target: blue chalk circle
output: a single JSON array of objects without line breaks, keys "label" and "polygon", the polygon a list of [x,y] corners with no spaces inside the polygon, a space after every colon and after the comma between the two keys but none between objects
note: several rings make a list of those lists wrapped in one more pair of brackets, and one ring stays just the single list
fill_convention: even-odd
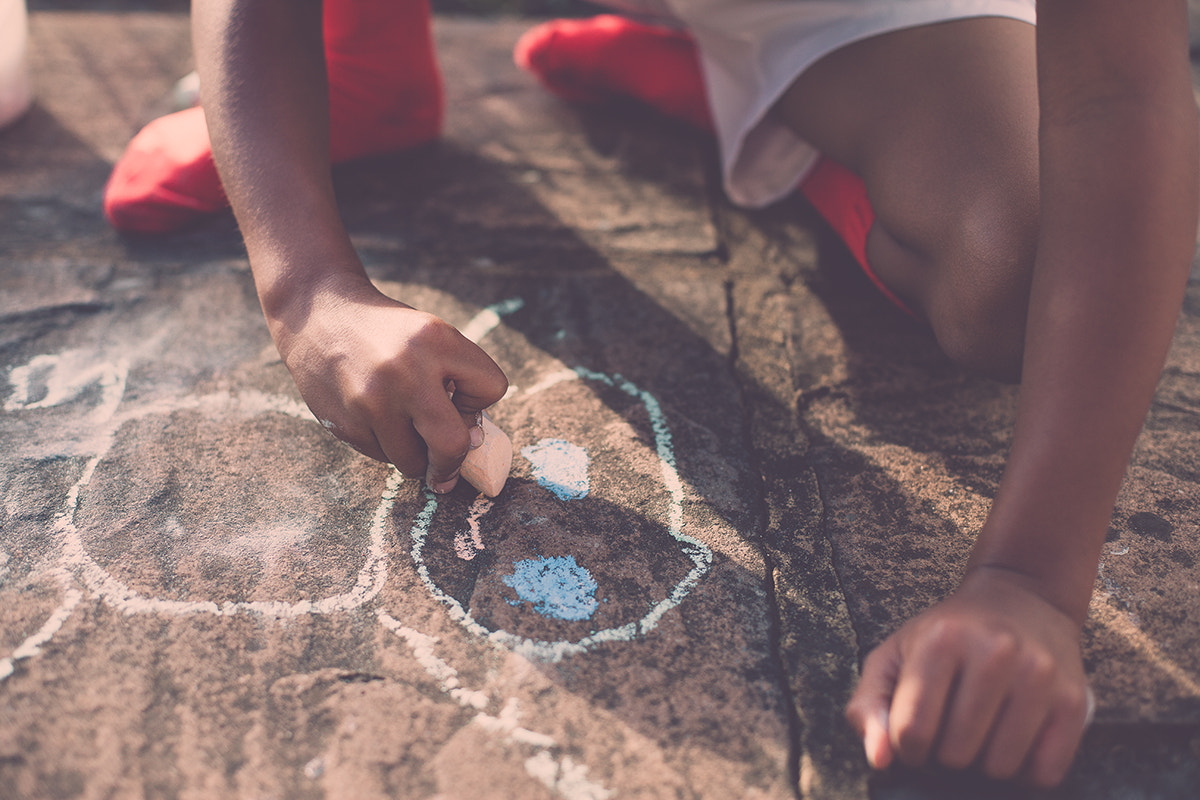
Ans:
[{"label": "blue chalk circle", "polygon": [[588,470],[589,458],[586,450],[562,439],[542,439],[537,444],[522,448],[521,453],[532,465],[535,480],[562,500],[577,500],[587,496],[590,489]]},{"label": "blue chalk circle", "polygon": [[514,564],[515,571],[512,575],[501,577],[504,583],[515,590],[521,600],[532,604],[535,611],[544,616],[563,620],[576,621],[589,619],[595,612],[599,604],[595,596],[598,585],[588,570],[578,564],[572,556],[520,560]]}]

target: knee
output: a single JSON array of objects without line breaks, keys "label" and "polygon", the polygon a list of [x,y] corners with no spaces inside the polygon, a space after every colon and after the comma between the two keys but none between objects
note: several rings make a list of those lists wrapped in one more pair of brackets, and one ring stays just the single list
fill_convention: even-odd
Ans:
[{"label": "knee", "polygon": [[939,345],[954,362],[968,369],[1005,381],[1019,382],[1024,346],[1024,337],[1036,244],[1036,203],[1031,209],[1009,201],[981,202],[962,214],[935,269],[936,279],[931,289],[928,315]]}]

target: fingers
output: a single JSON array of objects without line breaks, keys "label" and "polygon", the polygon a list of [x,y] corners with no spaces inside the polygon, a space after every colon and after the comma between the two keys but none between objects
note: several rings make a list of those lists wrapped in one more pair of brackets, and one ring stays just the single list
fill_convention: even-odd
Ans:
[{"label": "fingers", "polygon": [[482,350],[456,332],[460,345],[452,375],[441,381],[446,393],[444,402],[439,398],[422,406],[420,414],[414,416],[413,426],[427,447],[426,483],[436,493],[450,492],[457,483],[460,467],[468,451],[483,444],[482,412],[503,397],[508,387],[507,378],[497,364]]},{"label": "fingers", "polygon": [[508,380],[497,364],[483,351],[472,344],[468,356],[460,367],[455,370],[448,385],[453,403],[464,416],[470,417],[490,407],[504,397],[508,388]]},{"label": "fingers", "polygon": [[916,639],[902,663],[890,710],[890,741],[897,754],[906,764],[917,767],[927,761],[940,733],[943,717],[954,688],[961,658],[954,628],[949,623],[933,625]]},{"label": "fingers", "polygon": [[1048,654],[1030,653],[1019,666],[1014,683],[1015,690],[1009,693],[1004,706],[996,718],[990,742],[981,764],[983,772],[990,777],[998,779],[1012,778],[1019,772],[1046,722],[1053,697],[1055,665]]},{"label": "fingers", "polygon": [[426,475],[428,463],[425,443],[408,416],[398,411],[380,417],[374,426],[374,436],[383,455],[381,460],[393,464],[405,477],[414,478]]},{"label": "fingers", "polygon": [[846,718],[862,739],[867,760],[872,769],[886,769],[892,762],[894,755],[889,738],[889,712],[900,666],[900,656],[894,639],[890,639],[870,654],[864,662],[862,676],[846,709]]},{"label": "fingers", "polygon": [[981,644],[970,653],[959,678],[957,689],[947,714],[938,750],[938,760],[945,766],[958,769],[969,767],[983,748],[1011,684],[1019,649],[1019,645],[1015,637],[1002,635]]},{"label": "fingers", "polygon": [[469,450],[482,445],[482,411],[503,397],[508,387],[507,378],[499,367],[487,354],[456,331],[448,329],[442,331],[440,348],[429,347],[429,352],[440,351],[433,365],[437,371],[428,372],[420,380],[418,389],[396,395],[408,402],[385,417],[377,416],[373,427],[381,448],[402,473],[409,476],[424,475],[428,486],[437,494],[450,492],[457,484],[461,463]]},{"label": "fingers", "polygon": [[941,614],[901,629],[867,657],[859,684],[846,710],[847,719],[861,738],[869,765],[883,770],[896,758],[913,767],[934,763],[953,769],[974,767],[993,779],[1020,779],[1046,788],[1061,783],[1074,759],[1089,713],[1089,692],[1071,653],[1060,655],[1009,630],[977,627],[965,616]]},{"label": "fingers", "polygon": [[1089,724],[1094,711],[1095,701],[1090,687],[1084,687],[1083,695],[1073,694],[1065,698],[1050,716],[1040,736],[1028,765],[1028,780],[1036,786],[1051,787],[1061,782],[1072,764],[1084,732]]},{"label": "fingers", "polygon": [[475,442],[482,443],[481,428],[476,427],[475,414],[463,415],[447,396],[444,402],[436,403],[424,409],[424,413],[413,421],[414,429],[427,447],[426,484],[436,493],[442,494],[451,491],[457,483],[460,468],[463,460]]}]

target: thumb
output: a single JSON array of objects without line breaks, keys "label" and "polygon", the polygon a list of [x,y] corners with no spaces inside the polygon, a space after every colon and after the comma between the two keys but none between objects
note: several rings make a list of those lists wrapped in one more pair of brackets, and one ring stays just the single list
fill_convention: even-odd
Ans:
[{"label": "thumb", "polygon": [[883,770],[891,764],[894,756],[889,735],[889,712],[900,669],[900,653],[894,637],[887,640],[870,654],[864,662],[860,680],[846,708],[846,718],[862,740],[866,758],[872,769]]}]

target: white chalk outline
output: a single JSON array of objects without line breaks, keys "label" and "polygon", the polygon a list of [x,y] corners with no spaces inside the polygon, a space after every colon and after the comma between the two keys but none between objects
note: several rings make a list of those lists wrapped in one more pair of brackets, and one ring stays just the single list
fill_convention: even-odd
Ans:
[{"label": "white chalk outline", "polygon": [[[72,572],[102,601],[128,613],[164,613],[176,616],[204,613],[220,616],[249,613],[277,619],[350,611],[362,607],[380,594],[388,577],[383,535],[403,479],[398,471],[391,471],[370,525],[367,557],[351,590],[315,601],[243,601],[173,600],[145,596],[115,577],[92,558],[75,523],[80,496],[111,449],[122,424],[150,415],[192,410],[229,412],[243,410],[252,415],[275,412],[321,424],[301,402],[255,390],[221,393],[151,403],[121,414],[130,366],[125,359],[73,370],[69,381],[55,371],[65,362],[87,363],[89,355],[78,349],[41,355],[8,372],[14,391],[3,406],[5,411],[50,408],[78,398],[89,386],[99,385],[102,400],[86,416],[99,425],[79,478],[71,485],[53,525],[62,547],[52,572],[62,585],[63,600],[40,628],[0,662],[0,683],[13,674],[16,661],[33,657],[55,636],[83,599],[83,592],[71,585]],[[669,532],[695,564],[691,571],[639,621],[598,632],[577,642],[541,642],[482,627],[431,581],[415,542],[412,554],[419,575],[434,598],[451,604],[451,617],[461,614],[459,621],[493,645],[501,645],[528,658],[557,661],[603,641],[628,641],[655,628],[664,613],[677,606],[710,568],[713,553],[706,545],[682,532],[684,486],[677,472],[670,432],[657,399],[622,378],[579,368],[551,373],[525,392],[529,396],[566,380],[591,379],[619,389],[642,402],[650,416],[665,485],[671,497],[668,509]],[[416,660],[450,698],[480,712],[473,722],[513,743],[534,747],[538,751],[523,762],[528,774],[568,800],[606,800],[616,793],[586,778],[587,767],[566,756],[556,760],[548,750],[557,746],[553,738],[518,726],[516,701],[510,697],[497,717],[483,713],[490,701],[486,693],[461,687],[455,669],[433,653],[434,638],[408,628],[377,607],[377,621],[407,642]],[[491,304],[476,315],[460,330],[475,343],[501,323],[501,317],[523,308],[524,300],[518,297]],[[438,501],[427,491],[427,505],[415,518],[412,532],[427,531]],[[32,383],[41,376],[46,380],[46,396],[33,400]]]},{"label": "white chalk outline", "polygon": [[573,642],[568,640],[550,641],[527,638],[501,629],[491,629],[474,619],[458,600],[442,590],[432,578],[423,557],[425,541],[439,503],[437,495],[427,489],[425,506],[415,519],[410,532],[412,547],[410,552],[419,576],[433,597],[448,607],[450,616],[475,635],[518,653],[530,660],[557,662],[566,656],[581,653],[599,643],[631,640],[654,629],[664,614],[681,603],[711,566],[713,553],[704,543],[682,532],[684,487],[677,471],[671,435],[660,405],[654,397],[619,375],[611,376],[578,366],[569,375],[561,371],[538,383],[526,393],[531,394],[570,379],[593,380],[618,389],[642,402],[650,418],[664,483],[670,496],[668,508],[668,534],[682,545],[681,551],[692,560],[694,567],[673,588],[640,619],[617,627],[603,629]]},{"label": "white chalk outline", "polygon": [[372,600],[382,589],[387,577],[384,543],[384,529],[402,479],[397,471],[390,474],[369,528],[367,555],[351,590],[314,601],[253,601],[173,600],[145,596],[108,572],[90,556],[75,523],[80,494],[89,484],[99,463],[108,455],[120,425],[151,414],[200,409],[226,412],[248,406],[252,415],[275,412],[306,420],[316,420],[305,406],[289,399],[256,391],[217,393],[174,401],[169,404],[155,404],[113,417],[103,450],[89,458],[80,477],[68,492],[65,507],[55,522],[54,529],[62,538],[64,563],[77,570],[86,586],[111,605],[127,613],[165,613],[175,615],[202,613],[226,616],[244,612],[256,613],[280,619],[353,610]]}]

